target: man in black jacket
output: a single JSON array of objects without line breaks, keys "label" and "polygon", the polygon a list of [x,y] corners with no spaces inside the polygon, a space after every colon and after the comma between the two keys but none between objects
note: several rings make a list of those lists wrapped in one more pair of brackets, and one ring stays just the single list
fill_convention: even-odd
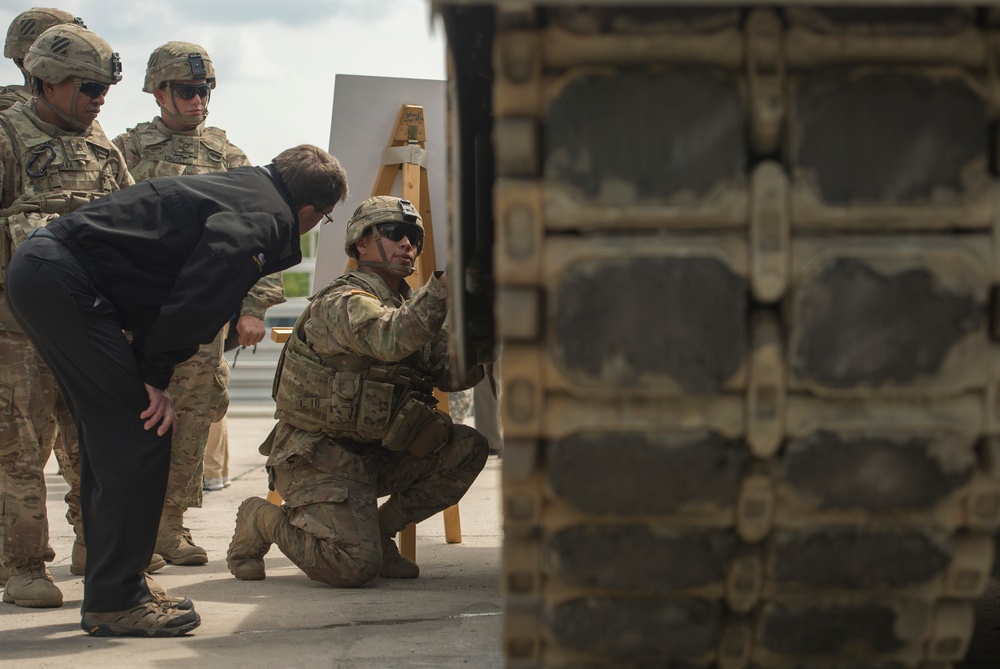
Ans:
[{"label": "man in black jacket", "polygon": [[[153,551],[169,468],[171,427],[176,419],[166,389],[175,365],[193,355],[200,343],[210,342],[260,277],[292,267],[302,259],[298,237],[315,227],[347,195],[346,175],[336,158],[316,147],[304,145],[283,151],[268,167],[246,167],[226,172],[152,179],[99,199],[32,232],[16,251],[8,270],[6,292],[13,314],[52,370],[76,419],[80,437],[83,515],[88,553],[81,627],[94,636],[177,636],[198,627],[200,619],[187,598],[152,598],[142,575]],[[131,345],[121,330],[133,332]]]}]

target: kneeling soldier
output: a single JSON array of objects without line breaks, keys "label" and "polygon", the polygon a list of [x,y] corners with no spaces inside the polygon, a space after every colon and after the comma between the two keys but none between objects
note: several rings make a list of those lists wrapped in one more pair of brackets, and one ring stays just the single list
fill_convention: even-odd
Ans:
[{"label": "kneeling soldier", "polygon": [[[407,200],[377,195],[365,201],[353,214],[346,231],[345,250],[359,265],[321,290],[298,320],[280,361],[275,386],[278,424],[262,446],[272,486],[286,501],[280,508],[256,496],[244,501],[237,514],[235,534],[226,557],[230,571],[241,580],[259,580],[265,577],[263,557],[273,543],[312,579],[336,586],[359,586],[380,576],[412,579],[420,573],[417,565],[401,556],[392,537],[409,524],[419,522],[458,502],[482,470],[488,455],[487,439],[471,427],[453,424],[448,416],[434,407],[433,387],[449,392],[474,386],[484,375],[478,366],[457,386],[450,382],[445,323],[447,274],[439,272],[414,293],[403,279],[412,273],[423,242],[422,218]],[[376,509],[377,498],[388,495],[389,499]]]}]

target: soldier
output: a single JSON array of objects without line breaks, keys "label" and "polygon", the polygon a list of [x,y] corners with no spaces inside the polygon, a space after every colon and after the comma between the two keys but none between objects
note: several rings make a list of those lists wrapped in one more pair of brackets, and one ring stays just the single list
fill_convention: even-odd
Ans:
[{"label": "soldier", "polygon": [[[177,636],[201,624],[190,602],[154,599],[141,573],[154,549],[169,473],[172,428],[177,420],[167,388],[175,365],[195,354],[200,344],[213,339],[260,277],[291,267],[302,259],[299,237],[323,220],[347,192],[346,175],[336,158],[316,147],[304,145],[280,153],[269,166],[150,180],[111,194],[34,230],[16,251],[7,272],[7,297],[13,314],[54,373],[77,420],[80,435],[82,499],[88,549],[81,626],[94,636]],[[131,343],[122,333],[132,332]]]},{"label": "soldier", "polygon": [[[223,129],[205,126],[209,99],[216,84],[214,66],[208,54],[200,45],[174,41],[155,48],[148,61],[143,90],[153,95],[160,109],[160,115],[121,134],[113,140],[125,157],[132,176],[139,182],[155,177],[213,172],[251,165],[247,156],[228,140]],[[198,565],[208,563],[206,550],[194,543],[189,530],[183,526],[183,515],[188,508],[202,506],[203,463],[210,425],[224,419],[229,401],[227,387],[230,371],[223,354],[223,334],[221,330],[211,343],[202,345],[195,355],[176,366],[168,388],[173,399],[178,421],[173,437],[170,474],[155,550],[168,562],[180,565]],[[236,327],[241,345],[254,345],[265,337],[264,316],[267,308],[285,301],[280,275],[261,279],[243,301]]]},{"label": "soldier", "polygon": [[[76,24],[61,24],[48,29],[32,44],[22,63],[29,76],[34,97],[26,103],[18,103],[0,113],[0,278],[5,270],[13,250],[33,228],[44,226],[54,215],[69,212],[84,203],[133,183],[120,153],[107,138],[96,121],[108,88],[120,79],[120,61],[107,42]],[[61,399],[54,380],[9,311],[4,292],[0,291],[0,430],[0,492],[6,500],[0,530],[5,566],[11,570],[2,601],[30,607],[60,607],[63,598],[43,563],[55,559],[48,540],[43,469],[52,448],[55,415],[61,427],[66,453],[73,455],[73,463],[60,458],[67,476],[78,470],[75,427]],[[68,515],[76,531],[78,545],[83,546],[83,527],[76,502]]]},{"label": "soldier", "polygon": [[[19,102],[29,102],[32,98],[28,73],[23,66],[23,60],[30,46],[40,33],[56,24],[73,23],[85,27],[82,20],[65,11],[49,8],[34,8],[22,12],[16,16],[9,26],[4,46],[4,56],[12,60],[24,76],[24,83],[0,87],[0,111],[8,108]],[[82,527],[79,512],[78,485],[74,486],[74,469],[71,456],[65,455],[66,449],[61,438],[55,444],[61,469],[71,487],[66,499],[69,506],[67,517],[75,528]],[[9,576],[10,568],[5,566],[0,545],[0,585],[4,584]],[[56,425],[57,421],[50,422],[52,434],[40,434],[38,438],[43,442],[50,441],[56,437]],[[75,427],[69,437],[71,452],[75,452]],[[62,410],[57,413],[57,418],[68,419],[68,411]],[[81,534],[77,533],[78,539],[82,543]]]},{"label": "soldier", "polygon": [[53,8],[33,8],[18,14],[11,23],[8,29],[4,46],[4,57],[11,59],[24,76],[24,83],[0,87],[0,110],[8,108],[17,102],[29,102],[32,97],[29,75],[23,64],[24,58],[35,39],[43,32],[52,26],[72,23],[86,28],[82,19],[62,10]]},{"label": "soldier", "polygon": [[[233,576],[244,581],[265,579],[264,556],[273,543],[313,580],[341,587],[359,586],[377,577],[414,578],[420,573],[417,564],[401,556],[393,538],[399,531],[458,502],[487,462],[487,440],[472,427],[456,424],[434,406],[433,386],[445,391],[467,389],[484,377],[482,367],[477,367],[457,386],[451,384],[445,327],[447,274],[439,271],[414,293],[405,282],[423,245],[422,218],[407,200],[379,195],[362,202],[348,223],[344,248],[359,266],[318,292],[297,322],[283,353],[274,384],[278,423],[262,446],[272,485],[286,502],[280,507],[254,496],[241,504],[226,561]],[[377,496],[391,496],[376,510]]]}]

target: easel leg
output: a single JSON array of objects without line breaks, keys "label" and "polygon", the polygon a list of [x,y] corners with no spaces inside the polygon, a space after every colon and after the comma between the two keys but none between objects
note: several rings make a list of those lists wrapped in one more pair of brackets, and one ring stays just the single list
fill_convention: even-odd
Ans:
[{"label": "easel leg", "polygon": [[460,514],[458,505],[456,504],[443,511],[446,542],[450,544],[461,543],[462,540]]}]

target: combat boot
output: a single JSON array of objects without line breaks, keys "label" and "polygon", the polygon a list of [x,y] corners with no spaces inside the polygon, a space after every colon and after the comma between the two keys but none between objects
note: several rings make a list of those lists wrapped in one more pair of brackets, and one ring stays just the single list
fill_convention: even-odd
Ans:
[{"label": "combat boot", "polygon": [[18,558],[7,558],[7,563],[11,571],[10,575],[6,583],[2,598],[3,602],[30,608],[50,608],[61,607],[63,603],[63,595],[53,582],[52,578],[43,561],[38,558]]},{"label": "combat boot", "polygon": [[264,556],[274,542],[274,525],[285,517],[281,508],[262,498],[250,497],[245,500],[238,509],[234,534],[227,553],[227,564],[230,571],[238,580],[263,580],[265,576]]},{"label": "combat boot", "polygon": [[395,542],[391,535],[381,534],[382,565],[380,575],[387,578],[397,578],[402,579],[415,578],[419,576],[419,565],[401,555]]},{"label": "combat boot", "polygon": [[189,530],[183,526],[183,510],[169,505],[164,505],[161,517],[155,548],[155,552],[159,554],[169,563],[177,565],[202,565],[208,562],[207,553],[204,549],[194,544]]},{"label": "combat boot", "polygon": [[[78,536],[72,547],[70,573],[79,576],[85,575],[86,569],[86,560],[87,554],[85,545]],[[153,553],[149,565],[144,571],[149,574],[155,572],[166,566],[166,561],[158,553]]]}]

